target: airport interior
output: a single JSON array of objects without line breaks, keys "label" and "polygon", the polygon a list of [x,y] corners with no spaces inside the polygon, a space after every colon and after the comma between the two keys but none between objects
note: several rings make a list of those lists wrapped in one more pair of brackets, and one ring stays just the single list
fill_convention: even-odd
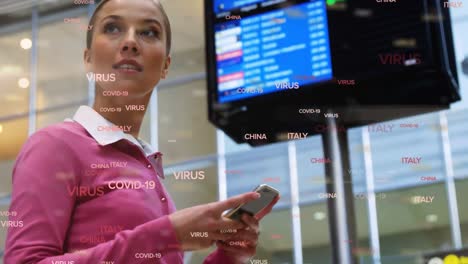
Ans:
[{"label": "airport interior", "polygon": [[[268,184],[281,192],[281,199],[261,222],[261,231],[255,259],[270,264],[338,264],[334,258],[340,249],[331,237],[343,219],[330,220],[329,200],[336,198],[327,191],[326,164],[321,131],[312,135],[256,145],[232,137],[210,119],[212,90],[206,89],[217,81],[207,70],[207,58],[215,52],[207,56],[205,0],[161,0],[170,19],[172,30],[172,62],[167,79],[161,81],[153,93],[139,136],[164,155],[164,184],[179,209],[224,199],[251,190],[260,184]],[[355,241],[340,241],[349,244],[357,264],[415,264],[468,263],[468,114],[468,3],[463,0],[459,6],[441,5],[450,11],[451,32],[460,100],[456,100],[444,109],[372,123],[355,125],[347,130],[350,182],[345,183],[352,187],[355,230]],[[71,117],[80,105],[93,105],[94,87],[86,78],[83,59],[88,21],[96,4],[77,4],[70,0],[0,0],[0,211],[7,212],[11,201],[13,167],[17,156],[28,137],[36,131]],[[427,256],[441,254],[441,260],[450,252],[457,252],[464,250],[466,258],[460,257],[458,262],[427,262]],[[185,252],[184,263],[199,264],[211,252],[211,248],[198,251]],[[294,2],[320,3],[328,11],[345,6],[353,0],[311,0]],[[179,171],[204,171],[204,179],[182,180],[175,177]],[[0,258],[3,259],[7,228],[3,225],[0,229]],[[418,162],[402,162],[407,157],[418,157]],[[270,105],[266,112],[276,115],[275,105]],[[393,22],[403,21],[405,12],[399,17],[394,17]],[[248,4],[268,1],[244,0]],[[0,220],[7,221],[8,217],[2,214]],[[226,101],[240,99],[227,96]],[[342,38],[353,38],[352,32]],[[208,69],[213,69],[213,63],[209,62]],[[233,135],[240,131],[232,129]]]}]

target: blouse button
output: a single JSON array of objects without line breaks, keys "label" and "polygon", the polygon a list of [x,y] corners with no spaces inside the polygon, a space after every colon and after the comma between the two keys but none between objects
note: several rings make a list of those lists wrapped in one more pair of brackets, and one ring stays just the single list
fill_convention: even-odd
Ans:
[{"label": "blouse button", "polygon": [[167,200],[165,199],[167,198],[163,197],[162,196],[161,201],[165,202]]},{"label": "blouse button", "polygon": [[152,167],[150,163],[149,165],[148,163],[147,168],[151,168]]}]

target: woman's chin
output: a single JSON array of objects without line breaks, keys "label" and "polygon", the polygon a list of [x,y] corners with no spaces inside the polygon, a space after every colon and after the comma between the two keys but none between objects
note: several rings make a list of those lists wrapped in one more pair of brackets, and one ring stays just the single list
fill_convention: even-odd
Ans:
[{"label": "woman's chin", "polygon": [[111,84],[107,83],[99,85],[104,89],[102,90],[108,90],[124,92],[128,92],[129,97],[130,96],[140,95],[144,95],[146,94],[152,90],[152,87],[145,87],[149,85],[145,85],[140,82],[134,82],[121,81]]}]

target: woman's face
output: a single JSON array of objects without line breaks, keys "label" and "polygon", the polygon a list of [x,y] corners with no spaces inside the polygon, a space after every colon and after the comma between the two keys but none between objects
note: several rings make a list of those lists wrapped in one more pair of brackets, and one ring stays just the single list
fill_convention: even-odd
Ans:
[{"label": "woman's face", "polygon": [[97,85],[105,90],[111,90],[128,91],[129,96],[136,97],[147,95],[161,79],[166,77],[170,63],[170,56],[166,56],[166,33],[163,25],[163,17],[158,7],[150,0],[111,0],[105,4],[97,14],[94,26],[93,38],[90,49],[86,49],[84,55],[86,70],[95,73],[94,77]]}]

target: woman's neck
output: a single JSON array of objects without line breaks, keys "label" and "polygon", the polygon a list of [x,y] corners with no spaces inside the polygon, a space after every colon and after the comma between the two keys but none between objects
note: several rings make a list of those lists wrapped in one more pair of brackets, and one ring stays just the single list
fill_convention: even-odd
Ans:
[{"label": "woman's neck", "polygon": [[148,103],[152,93],[149,93],[143,97],[139,97],[133,98],[129,96],[103,96],[102,94],[96,93],[95,101],[93,105],[93,109],[106,119],[117,126],[126,126],[130,130],[125,132],[130,134],[136,138],[138,138],[139,133],[142,122],[147,109]]}]

